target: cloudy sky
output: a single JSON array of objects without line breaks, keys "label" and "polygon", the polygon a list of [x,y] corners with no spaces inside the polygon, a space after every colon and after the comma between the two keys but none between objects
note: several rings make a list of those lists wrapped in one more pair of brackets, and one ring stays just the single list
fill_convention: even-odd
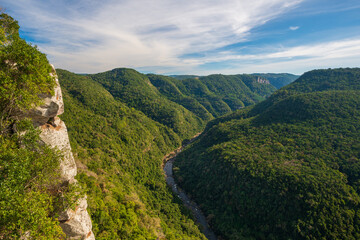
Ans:
[{"label": "cloudy sky", "polygon": [[0,0],[0,5],[5,11],[18,20],[21,28],[21,36],[30,42],[37,45],[42,52],[46,53],[50,61],[57,67],[80,73],[94,73],[108,70],[118,67],[129,67],[145,73],[150,72],[162,74],[195,74],[202,75],[214,73],[228,74],[262,72],[288,72],[298,74],[317,68],[350,67],[360,67],[360,0],[199,0],[22,0]]}]

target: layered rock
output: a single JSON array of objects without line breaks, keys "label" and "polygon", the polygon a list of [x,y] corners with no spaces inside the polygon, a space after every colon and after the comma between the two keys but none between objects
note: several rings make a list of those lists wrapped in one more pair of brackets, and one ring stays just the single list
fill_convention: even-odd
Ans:
[{"label": "layered rock", "polygon": [[[54,90],[54,96],[47,94],[40,95],[43,99],[44,104],[29,111],[23,114],[23,117],[27,117],[32,119],[35,126],[39,127],[41,131],[40,137],[43,143],[60,150],[63,156],[60,165],[61,180],[65,184],[76,184],[76,179],[77,169],[74,158],[72,153],[66,126],[65,123],[57,116],[64,112],[64,107],[61,90],[54,67],[53,68],[53,75],[56,80],[56,86]],[[75,210],[68,209],[60,214],[59,221],[62,228],[68,239],[74,239],[91,240],[95,239],[92,229],[92,225],[90,217],[87,211],[87,202],[86,197],[79,199],[76,204]]]}]

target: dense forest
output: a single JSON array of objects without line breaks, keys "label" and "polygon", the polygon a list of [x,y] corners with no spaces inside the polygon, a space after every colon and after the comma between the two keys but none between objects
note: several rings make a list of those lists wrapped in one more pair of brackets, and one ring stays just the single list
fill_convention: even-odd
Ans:
[{"label": "dense forest", "polygon": [[57,70],[64,96],[66,110],[61,118],[67,123],[72,147],[76,157],[79,170],[78,179],[84,186],[88,197],[89,210],[93,224],[93,230],[97,239],[201,239],[205,239],[189,215],[167,187],[161,169],[162,157],[167,153],[181,144],[181,138],[171,129],[151,119],[141,112],[132,108],[117,100],[102,85],[88,77],[78,75],[62,70]]},{"label": "dense forest", "polygon": [[[254,73],[250,75],[252,75],[256,77],[260,77],[269,80],[270,84],[274,86],[274,87],[278,89],[289,84],[297,79],[300,76],[296,75],[287,73]],[[179,80],[192,79],[196,78],[198,79],[202,76],[192,75],[171,75],[169,76]],[[234,76],[238,76],[240,75],[236,75]]]},{"label": "dense forest", "polygon": [[360,69],[339,69],[317,70],[306,73],[293,82],[299,76],[288,74],[253,74],[197,76],[193,75],[167,76],[140,73],[132,69],[118,68],[98,74],[77,74],[57,69],[66,110],[60,117],[66,123],[78,171],[78,185],[64,184],[59,181],[59,168],[63,153],[40,143],[40,131],[26,115],[29,110],[42,104],[41,95],[54,95],[55,74],[45,55],[35,47],[19,37],[19,23],[5,13],[0,13],[0,239],[18,239],[30,236],[35,239],[64,239],[65,235],[59,225],[59,212],[72,208],[79,197],[86,195],[96,239],[206,239],[190,213],[166,184],[163,169],[163,157],[199,132],[204,132],[176,158],[174,170],[178,182],[199,204],[216,233],[224,239],[360,239],[360,142]]},{"label": "dense forest", "polygon": [[[135,237],[147,239],[165,238],[170,239],[200,239],[205,238],[191,219],[190,214],[168,188],[161,168],[163,156],[180,146],[182,141],[203,130],[207,121],[214,117],[198,99],[211,102],[210,107],[218,103],[211,98],[218,99],[239,96],[245,91],[248,95],[243,98],[253,97],[252,101],[259,101],[274,90],[274,86],[257,83],[253,76],[243,76],[244,82],[239,78],[229,80],[225,78],[223,82],[231,82],[236,87],[221,89],[214,87],[209,91],[207,85],[211,86],[217,80],[211,77],[206,84],[199,80],[192,84],[192,80],[183,82],[170,77],[155,75],[145,75],[130,69],[115,69],[107,72],[85,76],[58,69],[57,71],[63,92],[66,110],[61,117],[67,124],[72,147],[77,159],[80,173],[77,177],[87,191],[89,210],[94,225],[93,230],[98,239],[131,239]],[[218,115],[232,111],[226,103],[223,111],[219,106],[214,114]],[[205,94],[198,89],[205,89]]]},{"label": "dense forest", "polygon": [[230,112],[258,102],[263,100],[277,89],[270,84],[259,83],[255,76],[245,74],[239,75],[225,75],[217,74],[201,77],[181,79],[181,80],[170,77],[149,74],[148,76],[151,82],[160,92],[171,100],[183,106],[196,114],[203,120],[208,120],[225,114]]},{"label": "dense forest", "polygon": [[360,106],[360,69],[330,69],[310,71],[306,73],[293,83],[279,90],[266,100],[254,106],[240,110],[210,122],[201,137],[177,157],[175,172],[178,180],[202,207],[214,229],[226,239],[360,239],[359,185],[360,181]]}]

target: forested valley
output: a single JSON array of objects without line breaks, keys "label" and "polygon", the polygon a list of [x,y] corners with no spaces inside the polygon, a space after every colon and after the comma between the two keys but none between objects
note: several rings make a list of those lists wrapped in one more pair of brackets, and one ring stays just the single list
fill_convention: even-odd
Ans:
[{"label": "forested valley", "polygon": [[[196,133],[200,136],[177,153],[173,169],[176,182],[200,207],[212,229],[220,239],[360,239],[360,68],[344,68],[310,71],[302,75],[262,73],[229,75],[215,74],[209,76],[144,74],[130,68],[118,68],[95,74],[78,74],[51,67],[46,55],[20,37],[18,22],[6,14],[1,12],[0,51],[0,239],[62,239],[67,238],[59,224],[66,222],[58,212],[77,212],[77,201],[84,198],[92,223],[88,237],[93,235],[98,239],[207,239],[192,214],[166,184],[163,168],[165,156],[187,143]],[[60,130],[62,126],[55,123],[62,121],[68,126],[61,129],[69,136],[74,161],[76,180],[61,183],[59,170],[63,165],[64,154],[40,141],[41,131],[45,129]],[[55,97],[63,98],[65,108],[54,103],[57,108],[53,116],[44,111],[44,119],[31,119],[45,103],[43,99]],[[60,83],[62,95],[54,90]]]},{"label": "forested valley", "polygon": [[211,224],[217,233],[227,239],[360,239],[359,221],[360,125],[360,69],[345,69],[314,70],[306,73],[293,83],[277,91],[266,100],[253,106],[232,113],[214,120],[209,123],[200,138],[178,156],[174,170],[180,184],[200,205],[206,213]]},{"label": "forested valley", "polygon": [[84,76],[56,69],[63,92],[66,110],[62,117],[67,124],[73,150],[76,154],[76,158],[80,173],[78,179],[84,186],[88,198],[90,215],[93,222],[93,231],[98,239],[132,239],[136,236],[148,239],[164,238],[169,239],[200,239],[204,238],[193,221],[190,212],[182,206],[181,202],[167,187],[161,166],[163,156],[179,147],[183,141],[202,131],[208,121],[231,111],[262,100],[276,90],[272,85],[258,83],[256,77],[249,75],[241,75],[233,76],[219,75],[181,80],[165,76],[151,74],[145,75],[131,69],[116,69],[102,73]]}]

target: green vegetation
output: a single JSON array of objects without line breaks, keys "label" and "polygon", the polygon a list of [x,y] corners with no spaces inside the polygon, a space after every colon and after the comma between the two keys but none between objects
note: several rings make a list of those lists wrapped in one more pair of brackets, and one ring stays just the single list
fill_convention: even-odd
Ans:
[{"label": "green vegetation", "polygon": [[176,79],[181,80],[192,78],[197,78],[201,76],[195,75],[170,75],[168,76]]},{"label": "green vegetation", "polygon": [[[204,239],[198,228],[194,223],[187,211],[167,187],[161,167],[163,156],[180,145],[182,139],[170,128],[153,120],[140,111],[130,107],[120,100],[122,92],[113,91],[114,96],[99,83],[93,80],[93,76],[81,76],[62,70],[57,70],[62,88],[66,109],[65,113],[61,117],[67,124],[72,147],[79,167],[78,180],[87,188],[88,208],[93,224],[93,230],[97,239]],[[133,70],[123,70],[134,74]],[[142,101],[139,96],[138,101]]]},{"label": "green vegetation", "polygon": [[[130,69],[115,69],[104,73],[79,75],[63,70],[57,70],[62,89],[66,110],[61,117],[66,123],[78,168],[77,180],[86,192],[96,239],[205,239],[189,212],[167,186],[161,167],[163,156],[178,147],[186,139],[201,131],[209,121],[203,134],[179,155],[174,168],[177,179],[201,206],[215,230],[225,239],[360,239],[360,143],[360,69],[317,70],[306,73],[293,83],[276,92],[264,101],[276,89],[270,84],[257,82],[257,76],[265,77],[277,87],[281,87],[294,79],[295,75],[279,74],[187,76],[166,77],[152,74],[144,75]],[[18,119],[19,113],[41,104],[39,95],[52,92],[55,82],[46,56],[20,38],[18,33],[19,27],[16,21],[2,12],[0,19],[0,239],[17,239],[26,236],[36,239],[61,239],[65,237],[57,220],[59,212],[72,206],[80,189],[60,184],[58,169],[62,154],[40,143],[39,132],[29,119]],[[252,107],[243,108],[255,103],[259,103]]]},{"label": "green vegetation", "polygon": [[278,89],[279,89],[295,81],[295,80],[300,76],[286,73],[281,73],[277,74],[273,73],[255,73],[251,75],[262,77],[268,80],[269,80],[270,84],[271,84]]},{"label": "green vegetation", "polygon": [[306,73],[295,82],[273,94],[270,98],[254,106],[233,113],[210,122],[202,136],[187,149],[180,154],[175,164],[177,177],[181,184],[195,199],[201,205],[214,229],[226,239],[360,239],[360,210],[359,206],[360,182],[360,107],[360,69],[335,69],[333,70],[317,70]]},{"label": "green vegetation", "polygon": [[153,86],[147,76],[139,73],[131,69],[113,69],[113,70],[106,72],[88,76],[97,82],[98,82],[116,99],[125,103],[129,106],[141,111],[147,116],[160,123],[171,128],[181,137],[191,137],[193,134],[204,126],[204,122],[194,114],[183,107],[169,100],[165,97],[161,95],[159,91]]},{"label": "green vegetation", "polygon": [[197,115],[197,116],[206,121],[215,117],[218,117],[237,109],[250,105],[265,99],[268,96],[276,90],[273,86],[266,84],[258,83],[255,77],[250,75],[224,75],[219,74],[215,75],[210,75],[205,77],[187,78],[180,80],[174,78],[156,75],[148,75],[151,82],[162,94],[171,100],[183,106]]},{"label": "green vegetation", "polygon": [[98,239],[131,239],[135,238],[152,239],[162,238],[171,239],[203,239],[204,237],[193,222],[189,213],[167,187],[161,167],[163,156],[180,146],[183,140],[192,136],[203,129],[205,123],[214,117],[231,111],[244,103],[236,99],[246,94],[244,101],[248,104],[258,101],[274,89],[271,85],[256,84],[254,76],[246,75],[240,77],[212,76],[200,80],[192,79],[181,81],[170,77],[155,75],[143,75],[131,69],[115,69],[107,72],[84,76],[71,73],[64,70],[57,70],[63,92],[66,110],[62,117],[67,124],[72,147],[80,167],[78,178],[87,190],[89,209],[94,226],[93,231]]},{"label": "green vegetation", "polygon": [[24,40],[20,38],[18,33],[19,27],[17,22],[7,14],[1,12],[0,17],[0,104],[0,133],[6,130],[11,121],[10,117],[14,115],[15,111],[28,109],[36,105],[40,104],[40,99],[37,94],[44,93],[51,93],[55,83],[54,79],[50,74],[52,69],[45,55],[38,51],[37,48],[29,44]]},{"label": "green vegetation", "polygon": [[60,155],[49,148],[38,144],[39,138],[39,131],[34,129],[30,121],[17,122],[18,131],[26,131],[25,135],[0,136],[0,238],[5,239],[19,239],[28,232],[33,239],[58,239],[65,236],[56,219],[58,211],[69,206],[64,199],[61,192],[65,193],[69,190],[58,185],[59,174],[57,170],[59,165]]},{"label": "green vegetation", "polygon": [[65,186],[60,186],[58,180],[58,169],[60,157],[59,153],[45,146],[39,144],[39,131],[34,128],[30,120],[18,119],[17,115],[20,110],[24,111],[41,103],[38,93],[50,93],[56,81],[50,76],[51,68],[45,55],[39,52],[36,47],[30,45],[20,38],[18,33],[19,27],[17,22],[5,13],[1,13],[0,18],[0,123],[0,239],[19,239],[26,236],[36,239],[59,239],[65,237],[56,218],[59,211],[70,206],[70,201],[77,201],[73,197],[74,191]]}]

